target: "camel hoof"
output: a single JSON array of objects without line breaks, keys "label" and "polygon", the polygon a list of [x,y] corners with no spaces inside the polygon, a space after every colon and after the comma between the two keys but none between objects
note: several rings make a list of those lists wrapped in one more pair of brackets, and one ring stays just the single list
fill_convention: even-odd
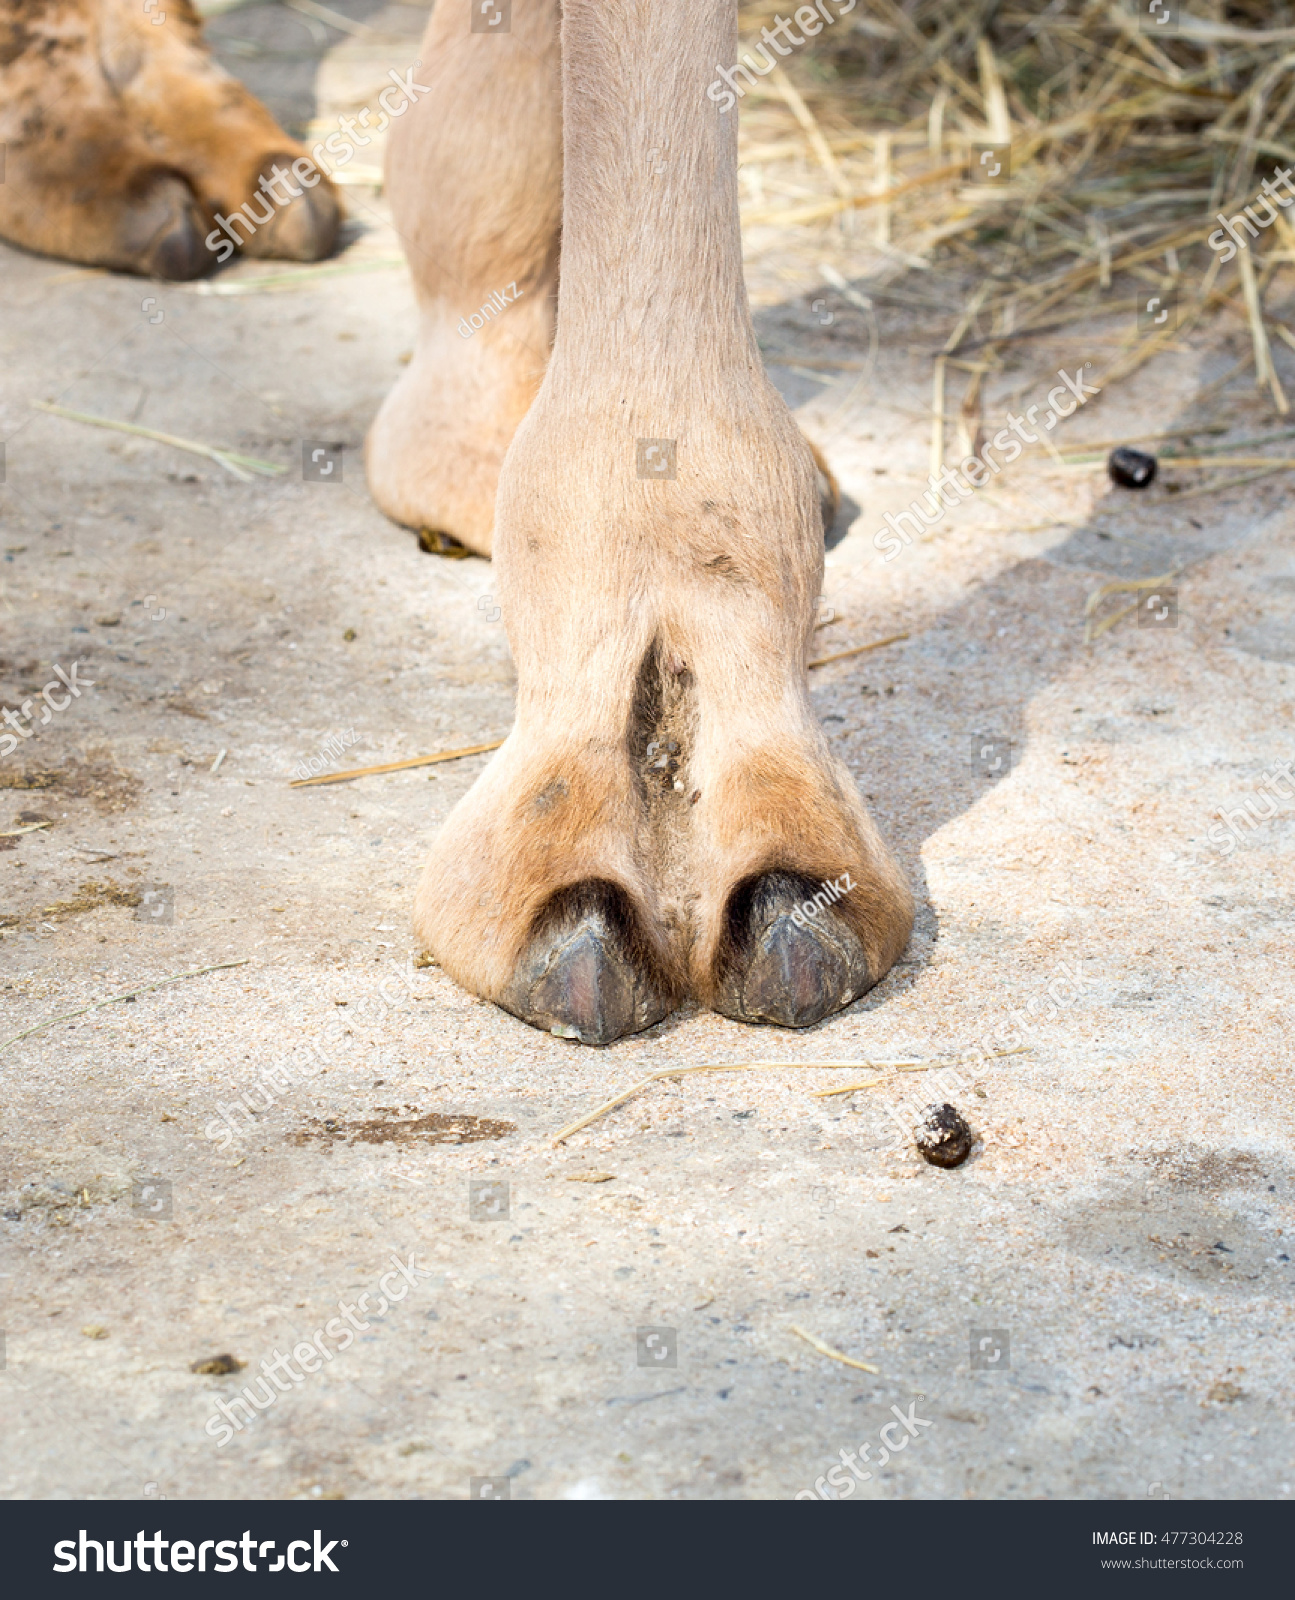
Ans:
[{"label": "camel hoof", "polygon": [[819,446],[806,435],[806,441],[813,457],[819,506],[825,540],[831,535],[841,504],[841,495],[838,482]]},{"label": "camel hoof", "polygon": [[668,1014],[673,1003],[664,985],[654,976],[650,959],[638,934],[633,909],[624,891],[609,883],[587,883],[564,891],[553,899],[539,919],[510,986],[499,1002],[505,1009],[531,1025],[586,1044],[606,1045],[621,1037],[648,1028]]},{"label": "camel hoof", "polygon": [[747,1023],[768,1023],[802,1029],[843,1008],[872,986],[865,954],[856,934],[829,908],[798,925],[791,913],[813,895],[814,885],[788,873],[770,873],[738,887],[728,907],[728,944],[714,1008],[724,1015]]},{"label": "camel hoof", "polygon": [[[340,208],[331,184],[321,182],[276,207],[273,217],[243,244],[243,253],[249,257],[301,261],[315,261],[328,257],[335,245],[341,219]],[[282,169],[291,167],[294,158],[286,153],[268,158],[262,165],[260,176],[270,179],[276,166]]]},{"label": "camel hoof", "polygon": [[143,184],[138,201],[125,215],[126,238],[123,253],[132,259],[134,271],[158,279],[180,282],[194,280],[210,270],[215,260],[203,243],[210,222],[187,182],[177,175],[158,171]]}]

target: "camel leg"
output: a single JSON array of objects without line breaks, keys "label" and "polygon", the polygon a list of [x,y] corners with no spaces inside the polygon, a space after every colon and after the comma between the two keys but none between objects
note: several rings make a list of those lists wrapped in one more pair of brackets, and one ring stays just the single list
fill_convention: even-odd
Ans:
[{"label": "camel leg", "polygon": [[511,440],[540,386],[553,336],[561,205],[561,90],[557,0],[516,0],[509,33],[471,32],[468,4],[437,4],[423,39],[418,79],[430,91],[392,128],[388,149],[388,193],[417,291],[420,317],[413,358],[373,423],[367,444],[367,475],[376,503],[398,523],[448,534],[478,553],[490,554],[498,473]]},{"label": "camel leg", "polygon": [[[760,364],[743,284],[736,184],[736,124],[707,92],[717,64],[736,58],[734,0],[566,0],[563,7],[564,185],[561,280],[553,358],[501,470],[495,526],[497,589],[519,676],[515,731],[441,829],[416,898],[420,936],[454,978],[533,1023],[597,1044],[650,1024],[686,993],[743,1021],[807,1025],[848,1003],[882,977],[907,941],[913,911],[908,889],[812,714],[805,667],[824,555],[813,455]],[[800,911],[827,881],[832,901]]]}]

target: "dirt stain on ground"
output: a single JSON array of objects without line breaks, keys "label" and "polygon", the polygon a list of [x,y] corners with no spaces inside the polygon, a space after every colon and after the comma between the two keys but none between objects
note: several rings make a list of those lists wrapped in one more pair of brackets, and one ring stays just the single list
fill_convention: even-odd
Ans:
[{"label": "dirt stain on ground", "polygon": [[103,814],[123,811],[137,801],[142,789],[140,780],[115,764],[107,750],[90,751],[87,761],[74,761],[59,767],[32,767],[0,772],[0,789],[31,790],[55,790],[72,799],[87,799]]},{"label": "dirt stain on ground", "polygon": [[329,1144],[339,1141],[378,1144],[460,1144],[505,1138],[516,1131],[516,1125],[510,1121],[482,1118],[466,1114],[427,1113],[413,1117],[397,1118],[376,1117],[361,1121],[348,1121],[338,1118],[309,1119],[309,1126],[287,1136],[290,1143],[305,1145],[316,1139]]},{"label": "dirt stain on ground", "polygon": [[0,771],[0,788],[27,790],[35,790],[53,788],[58,786],[64,774],[61,770],[33,768],[10,771]]},{"label": "dirt stain on ground", "polygon": [[1207,1193],[1229,1188],[1248,1187],[1267,1181],[1268,1175],[1258,1157],[1250,1151],[1205,1150],[1193,1147],[1186,1147],[1180,1150],[1162,1150],[1149,1152],[1142,1158],[1168,1181],[1186,1188]]},{"label": "dirt stain on ground", "polygon": [[[1224,1203],[1217,1192],[1218,1181],[1249,1172],[1249,1153],[1209,1153],[1186,1162],[1187,1183],[1167,1175],[1142,1184],[1112,1186],[1099,1200],[1083,1202],[1061,1220],[1059,1236],[1064,1246],[1087,1260],[1132,1276],[1170,1281],[1195,1289],[1207,1284],[1212,1293],[1289,1297],[1289,1254],[1272,1210],[1256,1215]],[[1197,1180],[1206,1177],[1210,1188],[1203,1193]]]},{"label": "dirt stain on ground", "polygon": [[140,890],[123,888],[111,880],[89,880],[81,884],[74,898],[56,902],[45,907],[41,915],[46,919],[59,919],[82,914],[106,905],[125,907],[136,907],[140,905],[142,896]]}]

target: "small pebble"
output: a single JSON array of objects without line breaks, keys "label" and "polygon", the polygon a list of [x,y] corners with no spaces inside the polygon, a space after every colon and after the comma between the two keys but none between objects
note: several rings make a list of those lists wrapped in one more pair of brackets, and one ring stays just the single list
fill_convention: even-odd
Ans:
[{"label": "small pebble", "polygon": [[946,1103],[927,1107],[917,1127],[915,1137],[917,1149],[927,1162],[943,1168],[954,1168],[968,1158],[974,1138],[964,1119],[952,1105]]},{"label": "small pebble", "polygon": [[1128,447],[1118,447],[1109,454],[1107,466],[1108,474],[1112,481],[1125,488],[1138,489],[1147,487],[1156,477],[1158,463],[1153,455]]}]

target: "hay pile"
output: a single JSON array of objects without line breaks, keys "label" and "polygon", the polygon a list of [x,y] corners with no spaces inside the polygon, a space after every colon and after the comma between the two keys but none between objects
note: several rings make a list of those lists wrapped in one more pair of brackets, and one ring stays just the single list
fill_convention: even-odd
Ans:
[{"label": "hay pile", "polygon": [[[1127,347],[1103,376],[1107,384],[1135,370],[1213,307],[1229,308],[1250,323],[1256,377],[1280,413],[1288,407],[1271,358],[1271,331],[1295,347],[1295,335],[1263,313],[1264,291],[1281,264],[1295,261],[1295,232],[1281,207],[1262,197],[1261,182],[1295,163],[1295,5],[1244,0],[1192,0],[1196,15],[1166,0],[1171,22],[1156,26],[1150,0],[1056,0],[1032,7],[1015,0],[863,0],[765,72],[760,33],[782,15],[795,27],[795,6],[755,0],[741,5],[741,49],[762,71],[741,98],[744,228],[758,242],[761,229],[802,229],[825,245],[834,235],[873,283],[953,265],[969,288],[943,349],[949,359],[975,351],[977,367],[992,367],[1004,344],[1126,305],[1131,330]],[[1176,327],[1136,326],[1134,314],[1153,293],[1177,296]],[[1249,248],[1233,249],[1217,214],[1231,218],[1248,203],[1262,226],[1238,234]],[[936,364],[933,410],[942,415],[943,357]],[[825,13],[837,13],[844,0],[824,0]]]}]

